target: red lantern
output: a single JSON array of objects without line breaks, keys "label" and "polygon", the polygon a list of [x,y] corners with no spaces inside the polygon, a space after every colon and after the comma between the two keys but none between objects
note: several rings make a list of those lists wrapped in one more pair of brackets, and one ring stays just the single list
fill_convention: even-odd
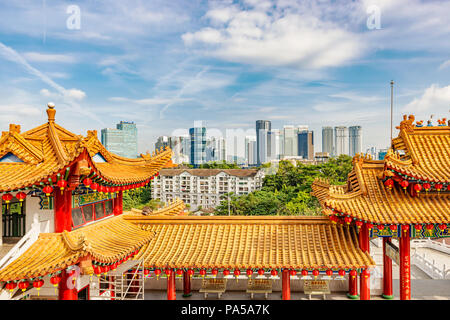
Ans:
[{"label": "red lantern", "polygon": [[327,269],[326,271],[326,275],[328,276],[332,276],[333,272],[331,269]]},{"label": "red lantern", "polygon": [[319,275],[319,270],[315,269],[314,268],[313,272],[312,272],[315,278]]},{"label": "red lantern", "polygon": [[271,271],[271,275],[275,277],[276,276],[278,275],[278,271],[276,269],[272,269]]},{"label": "red lantern", "polygon": [[251,269],[247,269],[246,272],[247,276],[250,277],[252,276],[253,272],[253,270]]},{"label": "red lantern", "polygon": [[430,183],[425,183],[424,182],[423,187],[427,193],[431,188],[431,187]]},{"label": "red lantern", "polygon": [[102,270],[102,274],[103,272],[105,276],[110,269],[109,266],[105,265],[107,266],[102,266],[101,268]]},{"label": "red lantern", "polygon": [[52,187],[48,185],[49,186],[45,186],[43,189],[44,194],[45,193],[48,198],[53,191],[53,188]]},{"label": "red lantern", "polygon": [[38,292],[38,297],[39,295],[40,289],[43,285],[44,284],[44,280],[40,279],[36,279],[35,281],[34,279],[33,286],[34,287],[36,288]]},{"label": "red lantern", "polygon": [[338,220],[338,219],[335,215],[331,215],[333,216],[330,216],[330,220],[331,220],[333,224],[336,224]]},{"label": "red lantern", "polygon": [[59,181],[58,179],[57,186],[60,188],[61,192],[61,196],[63,193],[64,188],[67,186],[67,181],[62,179],[60,179]]},{"label": "red lantern", "polygon": [[344,219],[348,226],[351,222],[352,220],[352,218],[350,217],[345,217],[345,219]]},{"label": "red lantern", "polygon": [[55,288],[58,287],[59,284],[61,280],[61,276],[58,274],[59,275],[54,275],[50,278],[50,282]]},{"label": "red lantern", "polygon": [[370,230],[373,228],[373,224],[371,223],[366,223],[366,225],[369,231]]},{"label": "red lantern", "polygon": [[157,278],[158,280],[161,273],[161,270],[159,269],[155,269],[154,272]]},{"label": "red lantern", "polygon": [[345,274],[345,270],[341,269],[338,271],[339,276],[343,277]]},{"label": "red lantern", "polygon": [[384,225],[382,224],[378,224],[380,225],[377,225],[378,230],[381,230],[379,231],[384,230]]},{"label": "red lantern", "polygon": [[218,272],[218,269],[217,268],[213,268],[211,271],[211,273],[214,277],[217,276]]},{"label": "red lantern", "polygon": [[236,278],[237,279],[240,274],[241,273],[239,269],[235,269],[234,272],[234,274]]},{"label": "red lantern", "polygon": [[358,229],[359,230],[363,224],[363,222],[361,221],[356,221],[355,223]]},{"label": "red lantern", "polygon": [[447,224],[440,224],[439,227],[440,230],[442,231],[446,229],[447,228]]},{"label": "red lantern", "polygon": [[183,270],[181,269],[177,269],[176,273],[177,273],[178,276],[182,276],[183,274]]},{"label": "red lantern", "polygon": [[171,271],[171,269],[167,268],[165,270],[165,275],[166,273],[167,277],[170,277]]},{"label": "red lantern", "polygon": [[105,188],[106,193],[111,193],[111,187],[107,186]]},{"label": "red lantern", "polygon": [[29,282],[25,280],[26,281],[23,281],[19,282],[18,286],[22,291],[23,293],[29,286]]},{"label": "red lantern", "polygon": [[204,269],[200,269],[200,271],[199,272],[202,277],[204,277],[206,274],[206,270]]},{"label": "red lantern", "polygon": [[394,181],[391,179],[389,179],[384,182],[385,187],[389,189],[389,190],[392,189],[393,185],[394,187]]},{"label": "red lantern", "polygon": [[23,192],[19,192],[16,194],[16,198],[21,202],[23,202],[27,195],[25,195],[27,194]]},{"label": "red lantern", "polygon": [[297,274],[296,270],[293,270],[293,269],[289,271],[290,276],[295,276]]},{"label": "red lantern", "polygon": [[100,193],[104,193],[106,191],[106,187],[104,185],[100,185],[98,188],[98,190]]},{"label": "red lantern", "polygon": [[304,269],[301,271],[302,276],[307,276],[308,275],[308,271]]},{"label": "red lantern", "polygon": [[402,180],[400,184],[402,187],[402,188],[406,190],[407,186],[408,188],[409,182],[406,180]]},{"label": "red lantern", "polygon": [[190,277],[192,277],[194,273],[194,270],[193,269],[189,269],[187,272]]},{"label": "red lantern", "polygon": [[393,224],[389,226],[389,227],[391,231],[396,231],[397,229],[397,225]]},{"label": "red lantern", "polygon": [[416,184],[414,185],[414,189],[417,193],[421,193],[420,192],[422,189],[422,185],[418,184]]},{"label": "red lantern", "polygon": [[427,224],[426,229],[428,230],[432,230],[434,228],[434,224]]},{"label": "red lantern", "polygon": [[357,275],[357,271],[353,269],[353,270],[350,271],[350,275],[352,278],[353,280]]},{"label": "red lantern", "polygon": [[223,269],[225,270],[223,272],[224,276],[228,276],[230,273],[231,272],[227,269]]},{"label": "red lantern", "polygon": [[423,230],[422,229],[422,225],[420,224],[415,224],[415,226],[414,226],[417,231]]},{"label": "red lantern", "polygon": [[259,269],[258,271],[258,275],[263,276],[265,272],[264,269]]},{"label": "red lantern", "polygon": [[8,282],[5,286],[10,292],[12,295],[12,291],[16,288],[17,284],[14,282]]},{"label": "red lantern", "polygon": [[402,229],[403,232],[407,232],[409,229],[409,225],[402,225],[401,229]]},{"label": "red lantern", "polygon": [[90,187],[94,192],[98,192],[97,191],[99,187],[98,183],[94,182],[90,185]]},{"label": "red lantern", "polygon": [[102,268],[100,266],[96,266],[92,269],[94,269],[94,272],[97,276],[101,274],[102,272]]},{"label": "red lantern", "polygon": [[150,270],[148,269],[144,269],[144,276],[147,277],[148,277],[149,273],[150,275]]},{"label": "red lantern", "polygon": [[362,273],[362,276],[367,279],[370,275],[370,274],[369,270],[365,269],[364,269]]},{"label": "red lantern", "polygon": [[22,203],[26,197],[27,196],[26,193],[22,192],[18,192],[16,195],[16,197],[20,202],[20,206],[22,206]]},{"label": "red lantern", "polygon": [[438,184],[434,184],[436,185],[434,186],[437,191],[440,192],[443,188],[443,184],[439,183],[436,183]]},{"label": "red lantern", "polygon": [[6,205],[7,203],[7,208],[10,201],[11,201],[13,197],[12,194],[8,193],[6,193],[2,196],[2,200],[5,201]]},{"label": "red lantern", "polygon": [[86,186],[84,187],[88,187],[92,184],[92,180],[89,178],[86,178],[83,180],[83,184]]}]

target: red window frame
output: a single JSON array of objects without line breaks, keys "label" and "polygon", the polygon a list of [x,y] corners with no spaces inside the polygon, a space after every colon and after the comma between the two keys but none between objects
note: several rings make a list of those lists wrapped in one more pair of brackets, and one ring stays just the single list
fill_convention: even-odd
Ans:
[{"label": "red window frame", "polygon": [[[83,222],[82,223],[78,225],[74,225],[73,218],[72,221],[72,229],[78,228],[85,225],[90,222],[100,220],[106,217],[110,216],[114,214],[114,203],[113,199],[109,199],[107,200],[99,201],[97,202],[82,206],[76,208],[72,208],[72,210],[71,211],[75,209],[80,209]],[[86,221],[84,213],[84,208],[89,206],[93,207],[92,208],[92,219],[88,221]],[[95,205],[99,203],[103,204],[102,205],[103,211],[103,216],[97,219],[97,217],[95,209]],[[110,201],[112,209],[110,214],[106,214],[106,202]]]}]

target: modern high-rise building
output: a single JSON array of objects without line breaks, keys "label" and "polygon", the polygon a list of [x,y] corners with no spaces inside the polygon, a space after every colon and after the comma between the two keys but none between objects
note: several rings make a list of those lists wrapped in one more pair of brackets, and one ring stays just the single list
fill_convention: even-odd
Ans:
[{"label": "modern high-rise building", "polygon": [[161,136],[157,138],[157,142],[155,144],[155,150],[159,150],[168,146],[168,147],[172,148],[170,144],[170,138],[167,136]]},{"label": "modern high-rise building", "polygon": [[266,120],[257,120],[256,123],[256,127],[257,149],[257,164],[259,165],[263,163],[267,162],[267,156],[270,149],[270,141],[268,135],[268,134],[271,130],[271,122]]},{"label": "modern high-rise building", "polygon": [[194,128],[190,128],[189,131],[191,146],[190,150],[191,154],[190,159],[190,163],[196,167],[206,162],[206,128],[202,126],[194,126]]},{"label": "modern high-rise building", "polygon": [[361,153],[362,151],[362,127],[360,126],[351,126],[347,129],[349,129],[349,155],[353,157],[354,156]]},{"label": "modern high-rise building", "polygon": [[253,166],[257,164],[257,152],[256,141],[256,137],[246,137],[246,157],[248,166]]},{"label": "modern high-rise building", "polygon": [[272,129],[272,130],[268,132],[268,139],[269,143],[268,144],[268,148],[267,161],[270,161],[280,159],[280,156],[283,154],[284,150],[284,145],[283,136],[284,136],[279,129]]},{"label": "modern high-rise building", "polygon": [[138,157],[138,151],[137,132],[136,123],[122,121],[116,125],[116,128],[105,128],[101,130],[101,141],[108,151],[112,152],[120,156],[131,158],[135,158]]},{"label": "modern high-rise building", "polygon": [[296,129],[293,125],[286,125],[283,127],[284,139],[284,154],[282,155],[289,156],[295,156],[298,154],[297,149],[298,144],[297,141],[297,135],[298,133]]},{"label": "modern high-rise building", "polygon": [[325,152],[332,156],[334,155],[334,145],[333,132],[333,128],[329,126],[325,126],[327,127],[322,127],[322,152]]},{"label": "modern high-rise building", "polygon": [[348,128],[344,126],[338,126],[334,128],[335,138],[335,151],[334,156],[338,156],[342,154],[348,155],[349,139],[348,132]]},{"label": "modern high-rise building", "polygon": [[222,161],[226,160],[226,142],[224,138],[220,137],[210,136],[212,137],[207,137],[206,144],[206,162],[213,161]]},{"label": "modern high-rise building", "polygon": [[298,155],[302,157],[303,159],[314,160],[314,138],[313,131],[302,131],[298,133]]}]

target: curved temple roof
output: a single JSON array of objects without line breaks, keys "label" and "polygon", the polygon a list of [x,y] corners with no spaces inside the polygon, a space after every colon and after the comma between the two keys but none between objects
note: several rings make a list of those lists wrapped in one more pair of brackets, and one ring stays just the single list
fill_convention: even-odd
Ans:
[{"label": "curved temple roof", "polygon": [[[23,133],[20,132],[20,126],[11,124],[9,131],[3,131],[0,140],[0,159],[11,153],[22,161],[20,162],[0,162],[0,192],[27,187],[47,179],[71,165],[78,159],[85,157],[93,170],[108,183],[115,184],[127,184],[141,182],[151,177],[164,167],[171,164],[172,151],[168,148],[155,155],[142,155],[136,159],[123,158],[108,151],[99,141],[95,130],[88,132],[86,137],[74,134],[55,123],[55,109],[50,104],[47,110],[48,118],[47,123]],[[106,162],[94,162],[91,158],[100,153]],[[86,155],[82,156],[85,151]]]},{"label": "curved temple roof", "polygon": [[[135,224],[132,220],[125,219],[125,215],[119,215],[84,227],[70,232],[56,233],[42,233],[34,244],[19,257],[0,271],[0,281],[6,281],[32,278],[49,274],[78,263],[80,259],[89,255],[91,259],[103,263],[112,263],[122,259],[132,252],[140,248],[154,237],[154,232],[146,230]],[[172,215],[181,213],[185,207],[184,203],[180,200],[176,200],[165,207],[155,211],[153,215]]]},{"label": "curved temple roof", "polygon": [[141,249],[136,258],[143,258],[146,267],[178,267],[209,268],[213,267],[222,268],[309,268],[365,268],[376,265],[370,255],[359,249],[355,229],[333,224],[325,217],[275,217],[231,216],[223,217],[217,216],[199,217],[195,216],[163,217],[158,217],[133,218],[133,220],[146,230],[154,232],[155,236]]},{"label": "curved temple roof", "polygon": [[396,176],[395,172],[406,174],[414,181],[443,183],[445,191],[450,180],[450,126],[418,127],[413,125],[414,117],[410,116],[402,121],[399,127],[400,131],[399,136],[392,141],[393,148],[389,150],[385,160],[378,161],[358,155],[353,158],[353,169],[348,178],[347,185],[333,186],[324,180],[318,179],[312,185],[312,194],[317,197],[322,206],[324,215],[333,215],[340,213],[368,222],[382,224],[450,223],[450,191],[421,192],[418,196],[412,196],[397,185],[389,191],[384,185],[382,178]]}]

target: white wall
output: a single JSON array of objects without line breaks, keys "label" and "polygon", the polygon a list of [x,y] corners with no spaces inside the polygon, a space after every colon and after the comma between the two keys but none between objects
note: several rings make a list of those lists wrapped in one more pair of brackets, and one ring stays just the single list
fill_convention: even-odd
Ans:
[{"label": "white wall", "polygon": [[39,197],[35,197],[27,196],[26,201],[26,233],[31,229],[32,222],[36,219],[41,223],[41,233],[48,233],[54,232],[54,210],[41,210],[39,205],[40,199]]}]

